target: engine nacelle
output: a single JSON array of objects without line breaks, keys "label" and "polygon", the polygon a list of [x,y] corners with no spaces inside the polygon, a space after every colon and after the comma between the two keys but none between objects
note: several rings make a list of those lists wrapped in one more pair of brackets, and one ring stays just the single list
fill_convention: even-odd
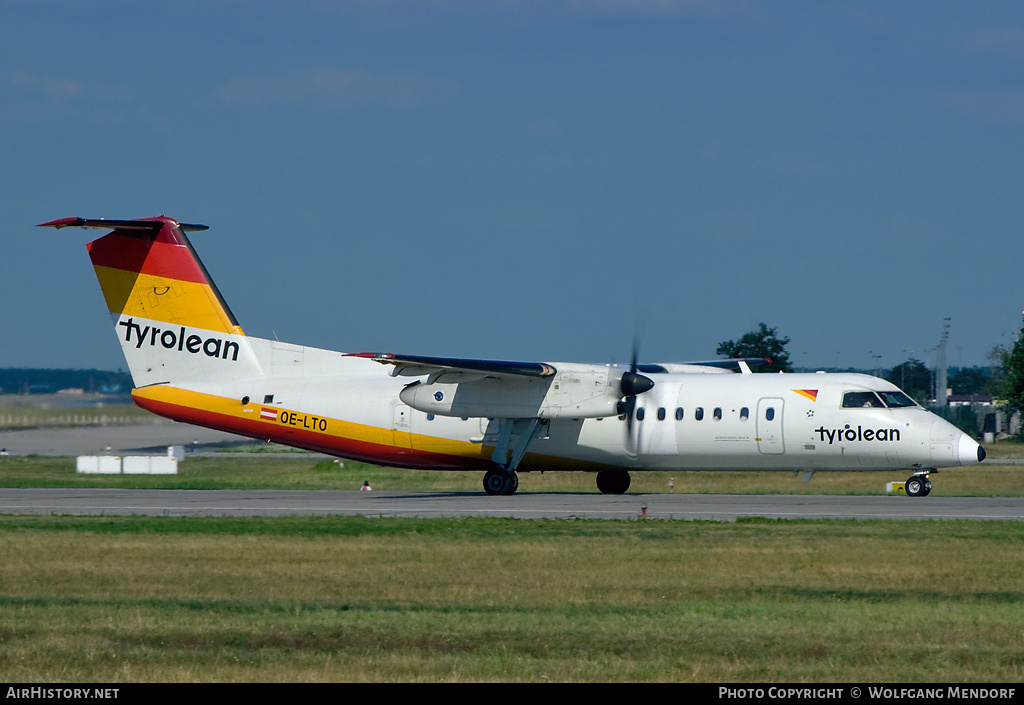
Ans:
[{"label": "engine nacelle", "polygon": [[560,365],[558,373],[551,377],[495,377],[469,373],[455,372],[433,376],[425,382],[416,382],[404,388],[400,394],[401,400],[412,408],[428,413],[454,417],[521,418],[598,418],[618,415],[617,405],[623,396],[621,386],[622,371],[614,368],[590,365]]}]

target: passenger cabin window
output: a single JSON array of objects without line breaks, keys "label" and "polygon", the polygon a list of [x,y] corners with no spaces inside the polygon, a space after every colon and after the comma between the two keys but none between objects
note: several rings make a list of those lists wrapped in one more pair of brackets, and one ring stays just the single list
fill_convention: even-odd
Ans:
[{"label": "passenger cabin window", "polygon": [[642,406],[636,410],[636,421],[640,421],[644,420],[645,416],[645,410]]},{"label": "passenger cabin window", "polygon": [[740,409],[740,414],[739,416],[741,421],[745,421],[749,419],[749,408],[744,407]]},{"label": "passenger cabin window", "polygon": [[684,412],[683,408],[680,407],[675,410],[675,417],[677,421],[681,421],[684,417]]},{"label": "passenger cabin window", "polygon": [[842,408],[885,408],[882,402],[874,392],[864,392],[848,392],[843,395]]},{"label": "passenger cabin window", "polygon": [[702,407],[697,407],[694,412],[695,420],[702,421],[704,416],[704,411]]},{"label": "passenger cabin window", "polygon": [[716,421],[720,421],[723,417],[723,413],[721,407],[716,407],[713,412],[713,417]]},{"label": "passenger cabin window", "polygon": [[665,408],[659,408],[657,411],[657,419],[660,421],[665,420],[666,416],[666,412]]}]

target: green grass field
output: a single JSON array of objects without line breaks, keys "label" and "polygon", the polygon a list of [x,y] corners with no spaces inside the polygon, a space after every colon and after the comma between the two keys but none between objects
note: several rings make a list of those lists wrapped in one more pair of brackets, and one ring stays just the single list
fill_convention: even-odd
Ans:
[{"label": "green grass field", "polygon": [[1017,682],[1024,676],[1024,597],[1019,576],[1024,568],[1024,524],[995,522],[816,522],[529,521],[498,519],[383,520],[352,517],[257,519],[1,517],[0,533],[0,677],[12,682],[421,681]]},{"label": "green grass field", "polygon": [[[470,519],[391,519],[347,517],[221,518],[0,516],[0,678],[12,682],[470,682],[1019,682],[1024,676],[1024,522],[766,521],[715,522]],[[480,490],[480,473],[402,471],[291,454],[251,457],[229,454],[185,459],[177,476],[76,476],[73,458],[8,458],[0,462],[0,485],[7,487],[125,487],[355,489],[366,479],[378,489]],[[676,492],[795,492],[881,494],[891,473],[817,474],[809,485],[788,473],[634,473],[633,492],[666,492],[673,476]],[[934,494],[1020,495],[1022,467],[989,465],[938,473]],[[523,474],[520,492],[596,492],[590,473]]]}]

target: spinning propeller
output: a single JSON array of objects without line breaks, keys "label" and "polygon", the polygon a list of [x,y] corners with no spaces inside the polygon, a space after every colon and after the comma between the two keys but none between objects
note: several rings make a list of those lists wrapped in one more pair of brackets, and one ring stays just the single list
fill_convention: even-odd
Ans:
[{"label": "spinning propeller", "polygon": [[638,395],[646,392],[654,387],[654,381],[648,377],[637,373],[638,342],[634,340],[631,363],[629,371],[623,373],[620,379],[620,386],[624,401],[620,403],[622,412],[625,416],[627,427],[627,434],[632,444],[633,441],[633,425],[635,418],[636,399]]}]

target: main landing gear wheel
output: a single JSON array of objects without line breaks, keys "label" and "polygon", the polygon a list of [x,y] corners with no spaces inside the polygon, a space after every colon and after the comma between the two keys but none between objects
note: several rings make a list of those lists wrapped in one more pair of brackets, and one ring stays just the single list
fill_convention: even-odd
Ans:
[{"label": "main landing gear wheel", "polygon": [[512,495],[517,491],[519,483],[517,473],[498,469],[493,469],[486,472],[483,479],[483,486],[487,495]]},{"label": "main landing gear wheel", "polygon": [[597,474],[597,486],[600,492],[610,494],[623,494],[628,490],[631,480],[629,473],[626,471],[602,471]]},{"label": "main landing gear wheel", "polygon": [[927,496],[932,489],[932,484],[927,476],[913,476],[906,481],[905,486],[905,491],[908,496]]}]

